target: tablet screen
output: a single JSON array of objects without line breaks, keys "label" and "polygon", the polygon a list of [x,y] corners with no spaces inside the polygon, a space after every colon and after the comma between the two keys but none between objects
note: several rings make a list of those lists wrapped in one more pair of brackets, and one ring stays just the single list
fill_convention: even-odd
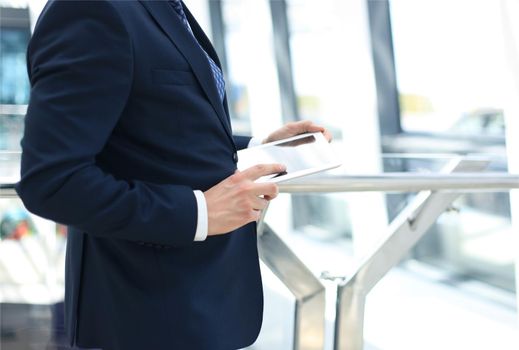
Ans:
[{"label": "tablet screen", "polygon": [[238,154],[239,160],[238,167],[240,171],[254,165],[259,164],[280,163],[286,165],[286,172],[276,175],[268,176],[260,179],[259,181],[271,181],[278,182],[332,168],[341,165],[337,161],[329,144],[321,133],[315,133],[300,135],[284,140],[242,150]]}]

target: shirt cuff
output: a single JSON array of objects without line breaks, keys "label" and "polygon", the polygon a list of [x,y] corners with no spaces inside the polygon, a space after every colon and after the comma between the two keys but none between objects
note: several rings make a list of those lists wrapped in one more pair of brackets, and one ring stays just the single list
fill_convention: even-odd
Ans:
[{"label": "shirt cuff", "polygon": [[196,198],[198,215],[197,216],[197,226],[194,241],[202,241],[206,240],[208,233],[208,217],[207,206],[205,198],[202,191],[196,190],[193,191]]},{"label": "shirt cuff", "polygon": [[252,137],[249,142],[249,143],[247,147],[248,148],[261,145],[262,143],[262,139],[256,137]]}]

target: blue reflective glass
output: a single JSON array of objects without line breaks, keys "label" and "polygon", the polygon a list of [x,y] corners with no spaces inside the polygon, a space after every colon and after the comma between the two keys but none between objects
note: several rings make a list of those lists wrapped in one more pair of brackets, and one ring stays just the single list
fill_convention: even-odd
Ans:
[{"label": "blue reflective glass", "polygon": [[29,83],[27,75],[26,62],[26,48],[30,37],[30,33],[28,29],[20,29],[2,28],[0,38],[0,104],[27,104],[29,97]]}]

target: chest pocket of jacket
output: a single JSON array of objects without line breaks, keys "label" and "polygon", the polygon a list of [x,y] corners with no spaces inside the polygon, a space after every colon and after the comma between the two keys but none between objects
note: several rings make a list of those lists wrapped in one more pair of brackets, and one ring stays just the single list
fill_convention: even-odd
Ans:
[{"label": "chest pocket of jacket", "polygon": [[152,73],[152,83],[160,85],[194,85],[198,83],[194,75],[191,71],[178,70],[160,69],[153,69],[151,73]]}]

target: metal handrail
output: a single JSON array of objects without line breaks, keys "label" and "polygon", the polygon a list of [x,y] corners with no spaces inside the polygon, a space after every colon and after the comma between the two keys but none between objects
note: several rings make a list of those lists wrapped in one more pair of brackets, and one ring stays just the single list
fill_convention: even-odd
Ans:
[{"label": "metal handrail", "polygon": [[24,116],[27,112],[28,105],[8,104],[0,104],[0,115],[13,115]]},{"label": "metal handrail", "polygon": [[[358,175],[314,176],[302,179],[298,179],[279,184],[280,193],[328,193],[351,192],[401,192],[436,191],[471,191],[469,192],[490,190],[495,191],[500,190],[505,191],[519,188],[519,175],[504,173],[467,173],[445,174],[390,173],[378,175]],[[15,183],[0,184],[0,198],[17,196],[14,190]]]},{"label": "metal handrail", "polygon": [[364,192],[368,191],[381,192],[413,192],[430,190],[435,191],[455,191],[506,190],[519,188],[519,176],[507,173],[468,173],[446,174],[423,174],[401,173],[391,173],[379,175],[348,175],[312,177],[294,180],[279,184],[279,191],[285,193],[324,193],[347,192]]},{"label": "metal handrail", "polygon": [[18,196],[15,190],[15,184],[10,183],[4,184],[0,183],[0,199],[5,198],[13,198]]}]

